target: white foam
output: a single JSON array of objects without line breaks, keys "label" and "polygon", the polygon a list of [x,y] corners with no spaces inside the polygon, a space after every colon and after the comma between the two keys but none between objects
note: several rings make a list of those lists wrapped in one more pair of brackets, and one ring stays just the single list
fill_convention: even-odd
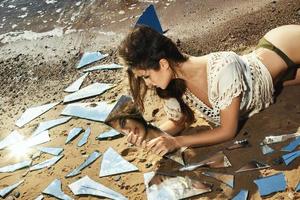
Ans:
[{"label": "white foam", "polygon": [[23,15],[18,16],[18,18],[23,18],[27,17],[28,13],[26,13]]},{"label": "white foam", "polygon": [[8,5],[8,8],[15,8],[17,6],[13,5]]},{"label": "white foam", "polygon": [[53,4],[58,2],[55,0],[46,0],[46,4]]},{"label": "white foam", "polygon": [[58,13],[59,13],[63,10],[60,8],[55,11]]},{"label": "white foam", "polygon": [[79,6],[81,5],[81,4],[80,0],[79,2],[78,2],[74,5]]},{"label": "white foam", "polygon": [[26,11],[27,9],[27,7],[25,7],[21,8],[22,11]]}]

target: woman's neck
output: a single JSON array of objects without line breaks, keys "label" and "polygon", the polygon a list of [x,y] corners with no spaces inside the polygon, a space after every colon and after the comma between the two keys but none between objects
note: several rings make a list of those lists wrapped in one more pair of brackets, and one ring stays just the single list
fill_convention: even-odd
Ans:
[{"label": "woman's neck", "polygon": [[198,79],[204,73],[206,73],[206,56],[196,57],[190,56],[186,62],[179,64],[179,65],[176,69],[177,78],[178,78],[182,79],[186,81],[190,81],[194,78]]}]

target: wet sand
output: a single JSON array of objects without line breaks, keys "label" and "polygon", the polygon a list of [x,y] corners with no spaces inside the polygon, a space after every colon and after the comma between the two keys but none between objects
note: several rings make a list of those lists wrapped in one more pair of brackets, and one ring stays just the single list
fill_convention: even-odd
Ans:
[{"label": "wet sand", "polygon": [[[20,129],[15,126],[15,122],[27,108],[47,103],[61,101],[66,94],[62,91],[79,77],[82,70],[74,69],[83,52],[97,50],[109,54],[109,57],[95,64],[117,62],[116,53],[117,45],[124,35],[130,25],[136,20],[135,16],[146,7],[146,3],[137,4],[138,10],[131,9],[120,1],[119,7],[109,3],[106,7],[119,13],[120,5],[124,6],[125,14],[114,15],[110,11],[110,24],[99,26],[100,21],[89,23],[82,18],[71,27],[86,30],[72,33],[59,37],[46,37],[33,41],[20,41],[2,45],[0,51],[0,90],[1,94],[0,103],[0,139],[4,137],[14,130],[18,130],[26,136],[30,136],[39,122],[58,118],[65,105],[61,104]],[[0,189],[22,178],[26,181],[15,190],[21,193],[19,199],[35,199],[55,178],[62,179],[62,188],[65,193],[77,199],[72,193],[67,186],[85,175],[121,193],[130,199],[146,199],[143,177],[143,173],[157,169],[171,169],[177,167],[169,160],[163,160],[136,147],[132,147],[122,138],[106,141],[99,141],[94,138],[107,129],[106,125],[96,122],[75,118],[63,125],[50,129],[51,141],[43,146],[59,146],[64,148],[64,157],[51,168],[30,172],[25,175],[26,169],[20,170],[13,173],[0,173]],[[164,29],[170,29],[167,33],[178,45],[184,52],[194,55],[202,55],[212,51],[231,50],[241,53],[249,52],[266,31],[283,24],[300,23],[300,2],[296,0],[286,1],[255,1],[251,3],[240,1],[228,1],[222,4],[217,1],[189,1],[189,3],[160,1],[156,6]],[[232,167],[213,171],[235,174],[235,186],[233,190],[213,179],[201,175],[201,170],[196,170],[191,174],[195,177],[214,184],[213,192],[196,197],[192,199],[229,199],[242,188],[249,190],[250,199],[260,199],[257,188],[253,181],[260,176],[270,175],[282,170],[286,177],[288,186],[287,190],[267,197],[267,199],[295,199],[300,198],[293,190],[300,177],[299,158],[287,167],[282,164],[278,166],[272,165],[272,160],[283,154],[279,152],[266,156],[262,155],[259,144],[265,136],[291,133],[296,131],[300,124],[299,86],[286,87],[277,99],[275,104],[266,110],[254,116],[247,121],[235,139],[248,139],[252,147],[224,152],[232,163]],[[121,175],[121,179],[116,181],[111,177],[98,178],[102,156],[89,167],[83,170],[82,174],[68,179],[63,178],[66,174],[83,162],[87,155],[98,149],[102,154],[110,145],[128,160],[139,168],[139,172],[130,173]],[[95,82],[114,83],[117,87],[99,96],[87,99],[81,102],[113,101],[121,95],[128,93],[128,86],[124,70],[91,72],[84,82],[83,87]],[[165,118],[161,101],[151,94],[147,97],[145,118],[159,125]],[[202,148],[189,148],[185,153],[186,160],[190,162],[203,160],[208,155],[224,149],[231,141],[223,144]],[[87,144],[80,148],[76,147],[79,137],[69,144],[63,145],[67,134],[73,127],[91,128],[91,134]],[[271,169],[236,174],[233,172],[251,160],[257,160],[271,164]],[[1,158],[0,166],[17,162],[17,158],[11,158],[7,150],[1,150],[0,154]],[[210,128],[208,124],[200,118],[195,125],[202,129]],[[52,156],[42,154],[34,163],[42,161]],[[277,150],[289,142],[285,142],[270,146]],[[90,15],[97,15],[96,5],[94,9],[86,9]],[[96,199],[96,197],[84,196],[79,199]],[[159,108],[159,113],[153,116],[152,111]],[[128,17],[123,21],[117,21]],[[45,199],[51,199],[48,195]]]}]

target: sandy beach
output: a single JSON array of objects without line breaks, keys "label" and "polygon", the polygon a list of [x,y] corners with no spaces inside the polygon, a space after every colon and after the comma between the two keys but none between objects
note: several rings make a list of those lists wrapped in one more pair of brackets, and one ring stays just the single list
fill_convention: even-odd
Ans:
[{"label": "sandy beach", "polygon": [[[143,1],[68,1],[58,4],[53,1],[43,6],[36,6],[34,13],[41,11],[46,19],[31,14],[30,5],[20,5],[19,11],[5,12],[14,6],[13,2],[0,1],[0,55],[0,141],[16,129],[26,137],[30,136],[40,122],[59,118],[62,111],[66,106],[62,101],[67,94],[64,90],[82,75],[85,68],[75,69],[84,52],[98,51],[109,56],[88,66],[103,64],[118,63],[116,50],[119,43],[146,7],[153,1],[164,30],[168,30],[166,35],[174,41],[183,52],[198,56],[217,51],[234,51],[240,54],[244,54],[253,50],[257,42],[268,30],[284,24],[300,24],[300,0],[255,0],[251,1],[235,0],[175,1],[177,0]],[[28,168],[9,173],[0,173],[0,189],[22,180],[25,182],[2,199],[35,199],[55,179],[61,179],[64,193],[75,199],[97,199],[100,197],[84,195],[76,197],[67,186],[86,175],[92,179],[120,193],[130,199],[147,199],[143,177],[144,173],[157,170],[176,170],[180,166],[172,160],[159,157],[127,143],[125,137],[112,138],[108,140],[96,140],[97,135],[111,128],[99,122],[73,117],[69,122],[49,129],[51,141],[39,146],[62,147],[64,156],[54,165],[48,168],[28,172]],[[188,164],[203,160],[208,156],[222,150],[233,167],[218,169],[198,169],[191,172],[180,172],[179,175],[187,175],[213,184],[212,192],[193,197],[188,199],[230,199],[242,189],[250,190],[248,199],[261,199],[256,185],[253,181],[257,178],[283,172],[287,182],[287,190],[275,193],[263,199],[300,199],[300,194],[293,191],[300,178],[299,157],[287,166],[283,163],[277,164],[273,161],[285,153],[279,150],[292,140],[270,145],[276,152],[263,156],[259,145],[266,136],[295,133],[300,125],[300,86],[291,86],[283,89],[282,93],[276,98],[276,102],[267,109],[247,120],[233,141],[207,147],[189,148],[184,152],[184,159]],[[77,167],[95,150],[104,153],[108,147],[112,147],[128,161],[138,167],[138,171],[115,176],[99,177],[102,156],[82,171],[79,175],[69,178],[64,178],[68,173]],[[77,102],[114,102],[123,94],[129,94],[129,88],[124,69],[89,72],[81,88],[96,82],[115,84],[115,87],[98,96],[82,100]],[[158,125],[166,119],[161,101],[151,91],[147,96],[145,118]],[[19,129],[15,123],[26,109],[31,107],[56,102],[61,102],[56,106]],[[91,133],[86,144],[81,147],[77,146],[80,136],[68,144],[64,143],[70,130],[75,127],[90,128]],[[236,177],[233,189],[218,181],[200,174],[204,171],[209,171],[232,174]],[[30,158],[31,154],[21,157],[12,154],[8,149],[0,150],[0,167],[16,163]],[[267,169],[238,173],[234,172],[252,160],[257,160],[272,166]],[[196,129],[205,130],[213,127],[199,116],[196,123],[184,134],[188,134]],[[234,140],[249,139],[250,147],[232,150],[226,149]],[[42,154],[33,160],[32,165],[53,157],[47,154]],[[48,195],[44,195],[44,199],[55,199]],[[14,19],[11,15],[26,17]],[[25,15],[26,9],[29,14]]]}]

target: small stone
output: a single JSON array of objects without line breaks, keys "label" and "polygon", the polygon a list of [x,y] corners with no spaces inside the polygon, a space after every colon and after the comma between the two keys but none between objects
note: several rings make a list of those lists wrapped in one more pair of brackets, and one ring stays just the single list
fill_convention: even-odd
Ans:
[{"label": "small stone", "polygon": [[145,166],[147,168],[149,168],[153,165],[150,163],[146,163]]},{"label": "small stone", "polygon": [[80,154],[81,152],[81,155],[86,155],[86,151],[85,150],[81,150]]},{"label": "small stone", "polygon": [[16,191],[15,193],[14,191],[14,196],[17,198],[21,197],[20,196],[20,192]]},{"label": "small stone", "polygon": [[120,177],[122,176],[118,175],[113,177],[114,181],[118,181],[122,178]]},{"label": "small stone", "polygon": [[142,158],[138,160],[143,163],[144,162],[146,162],[146,159],[145,158]]}]

